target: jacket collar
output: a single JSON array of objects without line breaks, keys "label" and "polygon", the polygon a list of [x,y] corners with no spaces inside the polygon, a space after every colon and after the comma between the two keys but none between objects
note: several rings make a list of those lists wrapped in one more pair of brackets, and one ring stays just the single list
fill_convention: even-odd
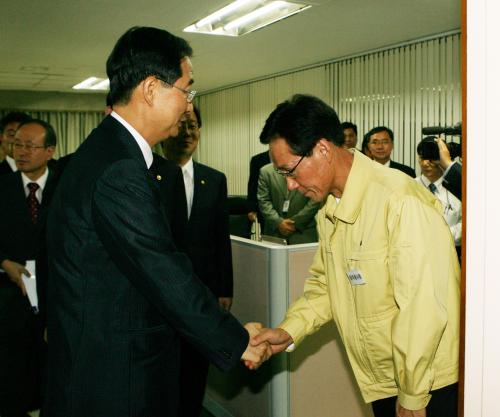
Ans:
[{"label": "jacket collar", "polygon": [[329,195],[325,207],[325,215],[332,221],[338,219],[346,223],[353,224],[357,219],[359,215],[364,197],[366,193],[370,178],[374,175],[374,162],[358,151],[354,151],[354,157],[352,166],[346,182],[343,194],[338,203],[334,195]]}]

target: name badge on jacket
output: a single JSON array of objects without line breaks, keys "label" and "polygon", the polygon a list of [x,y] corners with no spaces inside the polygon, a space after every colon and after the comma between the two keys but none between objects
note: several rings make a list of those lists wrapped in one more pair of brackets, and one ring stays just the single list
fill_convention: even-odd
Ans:
[{"label": "name badge on jacket", "polygon": [[362,285],[366,284],[366,282],[363,277],[362,272],[357,269],[353,269],[348,272],[347,273],[348,278],[352,286]]}]

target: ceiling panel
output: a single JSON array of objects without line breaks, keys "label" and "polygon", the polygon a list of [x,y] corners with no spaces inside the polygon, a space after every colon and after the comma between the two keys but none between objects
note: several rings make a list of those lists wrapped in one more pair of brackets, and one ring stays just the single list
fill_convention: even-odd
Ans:
[{"label": "ceiling panel", "polygon": [[82,1],[52,0],[36,6],[32,0],[18,0],[4,4],[0,16],[0,89],[71,91],[71,86],[90,76],[105,77],[105,61],[118,37],[131,26],[142,25],[161,27],[187,39],[193,47],[195,54],[193,60],[197,90],[204,91],[344,56],[460,28],[460,0],[330,0],[310,2],[316,5],[305,12],[239,38],[231,38],[183,33],[182,29],[207,14],[226,4],[228,1],[210,0],[199,1],[189,0],[147,0],[140,2],[128,0],[92,0]]}]

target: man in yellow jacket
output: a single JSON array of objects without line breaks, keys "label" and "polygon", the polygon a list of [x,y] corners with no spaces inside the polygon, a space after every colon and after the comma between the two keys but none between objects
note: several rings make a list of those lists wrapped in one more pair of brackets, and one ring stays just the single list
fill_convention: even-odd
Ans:
[{"label": "man in yellow jacket", "polygon": [[404,174],[375,163],[357,151],[342,148],[343,136],[338,117],[333,109],[313,96],[297,95],[278,106],[268,118],[260,137],[262,143],[269,144],[271,158],[277,172],[285,176],[289,190],[297,189],[307,197],[325,204],[317,214],[319,248],[311,269],[312,276],[306,281],[303,296],[290,307],[283,322],[275,329],[266,329],[251,342],[256,345],[265,341],[271,343],[274,353],[293,350],[303,339],[329,321],[334,320],[345,345],[348,356],[364,400],[372,403],[375,417],[398,416],[457,417],[458,350],[459,340],[459,289],[460,271],[452,236],[442,215],[439,201],[431,193]]}]

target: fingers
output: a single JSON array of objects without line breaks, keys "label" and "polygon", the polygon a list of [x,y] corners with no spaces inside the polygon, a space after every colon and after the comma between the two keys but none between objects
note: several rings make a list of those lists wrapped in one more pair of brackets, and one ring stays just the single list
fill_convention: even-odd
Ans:
[{"label": "fingers", "polygon": [[256,346],[266,342],[270,344],[273,354],[281,352],[287,348],[293,341],[292,337],[284,330],[279,328],[273,329],[264,329],[256,336],[250,341],[251,346]]},{"label": "fingers", "polygon": [[232,304],[232,298],[228,297],[219,297],[218,302],[219,300],[219,306],[225,310],[228,311],[230,311]]},{"label": "fingers", "polygon": [[439,137],[434,140],[437,144],[439,151],[440,160],[439,161],[440,166],[444,169],[446,169],[452,162],[448,147],[441,137]]},{"label": "fingers", "polygon": [[246,349],[242,356],[242,360],[244,361],[246,367],[252,370],[258,369],[262,364],[272,356],[272,351],[268,343],[264,343],[257,346],[252,346],[249,344]]},{"label": "fingers", "polygon": [[262,328],[263,330],[263,326],[261,323],[255,322],[250,322],[244,325],[244,326],[249,333],[251,339],[255,336],[257,336],[260,332]]}]

